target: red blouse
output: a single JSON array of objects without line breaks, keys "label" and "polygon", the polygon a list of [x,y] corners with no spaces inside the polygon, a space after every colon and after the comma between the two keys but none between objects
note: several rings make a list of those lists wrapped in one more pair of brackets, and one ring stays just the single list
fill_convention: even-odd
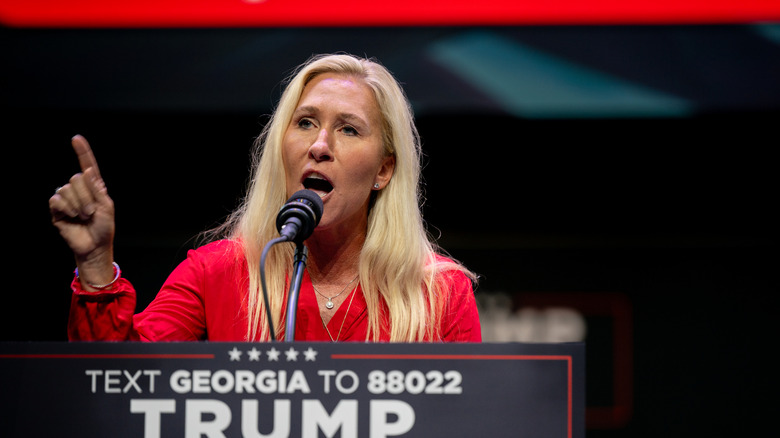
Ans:
[{"label": "red blouse", "polygon": [[[96,340],[187,341],[201,340],[241,342],[245,340],[247,325],[247,310],[244,300],[248,286],[248,271],[240,244],[232,241],[218,241],[189,252],[187,258],[171,274],[156,297],[143,312],[135,314],[136,294],[130,282],[121,277],[109,290],[94,292],[85,291],[76,277],[71,284],[73,292],[68,329],[69,339],[74,340]],[[343,303],[329,322],[327,332],[324,327],[310,278],[305,272],[300,290],[296,320],[295,341],[331,341],[331,336],[339,341],[365,341],[368,328],[367,306],[360,286]],[[440,326],[441,341],[460,342],[481,342],[481,329],[471,281],[460,271],[443,272],[450,287]],[[389,340],[389,333],[383,332],[379,337],[384,341]]]}]

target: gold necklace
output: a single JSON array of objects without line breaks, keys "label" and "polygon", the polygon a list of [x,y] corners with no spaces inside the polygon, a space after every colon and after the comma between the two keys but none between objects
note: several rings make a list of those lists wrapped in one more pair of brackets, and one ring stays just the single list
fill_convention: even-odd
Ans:
[{"label": "gold necklace", "polygon": [[340,328],[335,341],[321,316],[321,320],[326,331],[328,335],[332,342],[337,342],[340,337],[340,334],[342,330],[349,313],[351,306],[353,300],[356,293],[357,285],[353,291],[352,296],[350,299],[350,301]]},{"label": "gold necklace", "polygon": [[343,293],[359,276],[354,277],[339,293],[331,297],[325,295],[318,291],[312,280],[312,286],[315,292],[321,296],[327,299],[325,306],[328,309],[332,309],[334,306],[332,299],[337,297]]}]

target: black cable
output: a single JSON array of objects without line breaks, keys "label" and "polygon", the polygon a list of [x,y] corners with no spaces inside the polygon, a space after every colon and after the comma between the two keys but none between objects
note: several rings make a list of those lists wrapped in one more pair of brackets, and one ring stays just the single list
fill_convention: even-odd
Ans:
[{"label": "black cable", "polygon": [[262,293],[265,305],[266,317],[268,322],[270,339],[273,341],[277,340],[270,308],[268,293],[266,288],[265,275],[265,260],[270,249],[273,245],[287,241],[287,237],[278,237],[268,242],[262,251],[260,263],[260,272]]}]

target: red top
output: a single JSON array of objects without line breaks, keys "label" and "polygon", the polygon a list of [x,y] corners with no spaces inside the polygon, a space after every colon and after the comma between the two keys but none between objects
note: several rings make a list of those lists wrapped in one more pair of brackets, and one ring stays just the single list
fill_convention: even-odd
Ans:
[{"label": "red top", "polygon": [[[191,341],[200,340],[244,342],[247,329],[247,312],[244,300],[248,286],[248,274],[245,260],[240,245],[232,241],[218,241],[189,252],[187,258],[171,274],[156,297],[143,312],[135,314],[136,294],[130,282],[121,277],[109,290],[94,292],[85,291],[76,277],[72,283],[73,293],[68,330],[70,340],[92,340]],[[444,272],[450,286],[440,325],[441,341],[464,342],[481,342],[481,332],[476,304],[470,280],[460,271]],[[340,341],[365,341],[368,328],[367,306],[359,285],[339,308],[328,324],[330,335]],[[320,316],[316,296],[310,279],[305,272],[300,290],[296,320],[295,341],[331,341]],[[389,333],[383,331],[379,337],[383,342],[389,340]]]}]

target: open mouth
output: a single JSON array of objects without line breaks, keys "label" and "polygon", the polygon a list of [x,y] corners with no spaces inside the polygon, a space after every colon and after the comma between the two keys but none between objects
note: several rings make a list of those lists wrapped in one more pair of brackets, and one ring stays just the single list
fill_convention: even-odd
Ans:
[{"label": "open mouth", "polygon": [[321,198],[325,196],[333,190],[333,185],[326,179],[320,175],[316,173],[312,173],[306,177],[303,181],[303,185],[305,189],[311,190],[318,194]]}]

